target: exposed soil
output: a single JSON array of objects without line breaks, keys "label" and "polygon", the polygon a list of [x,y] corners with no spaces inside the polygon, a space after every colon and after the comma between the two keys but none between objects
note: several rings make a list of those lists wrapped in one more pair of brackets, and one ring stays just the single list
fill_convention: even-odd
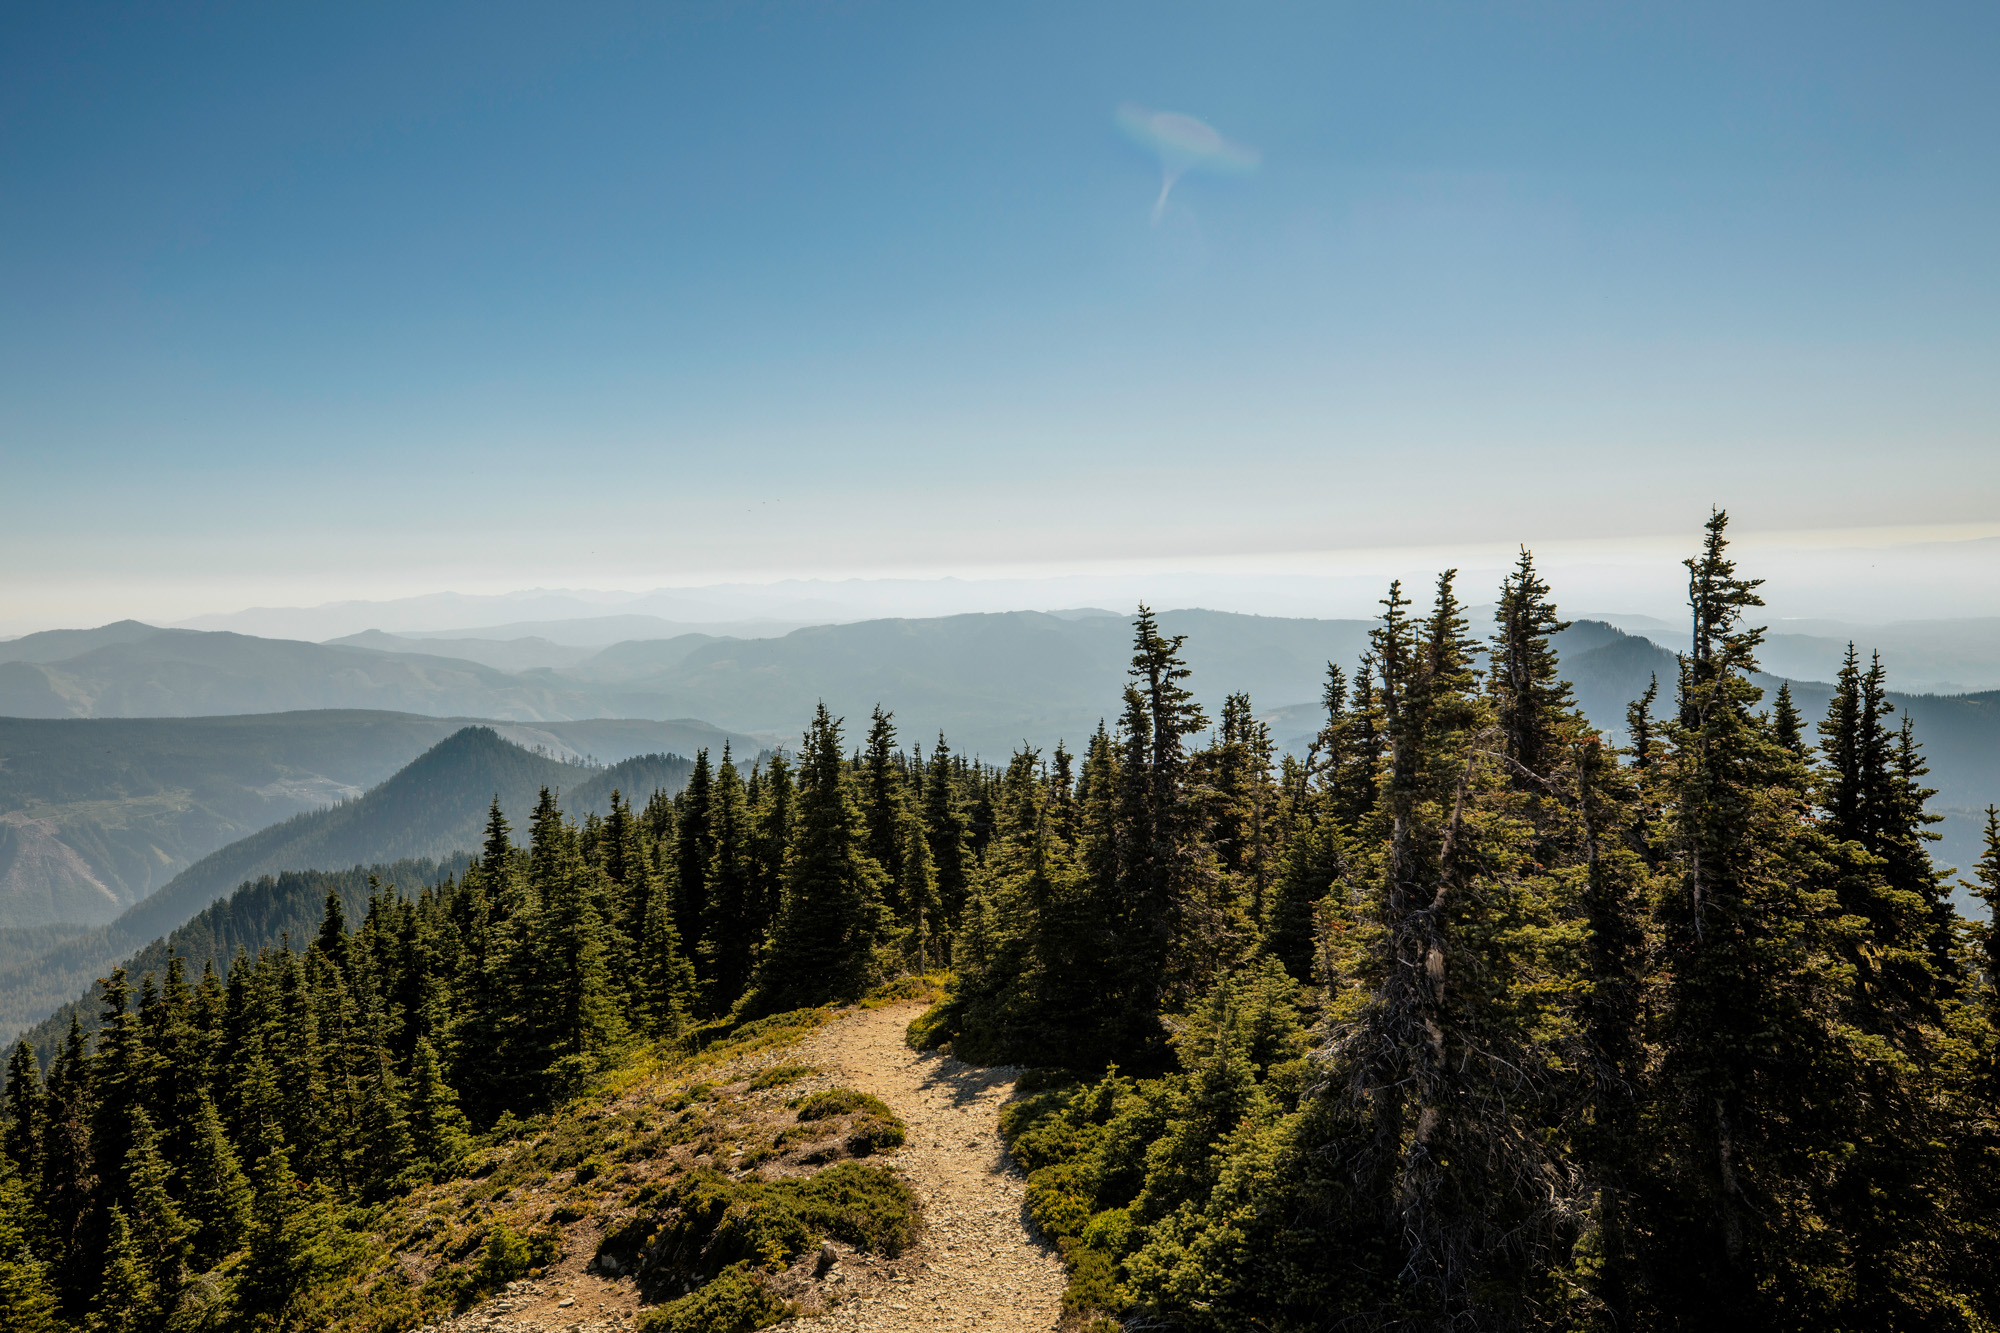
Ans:
[{"label": "exposed soil", "polygon": [[[924,1006],[910,1002],[852,1014],[808,1036],[795,1056],[829,1070],[841,1083],[879,1096],[908,1124],[908,1144],[890,1159],[916,1189],[924,1212],[919,1242],[908,1253],[876,1268],[897,1270],[893,1278],[867,1271],[849,1298],[822,1314],[799,1319],[791,1328],[879,1333],[961,1328],[1026,1333],[1047,1333],[1059,1323],[1065,1276],[1058,1254],[1038,1237],[1024,1213],[1024,1177],[1010,1159],[998,1131],[998,1109],[1012,1094],[1019,1069],[975,1066],[936,1053],[913,1053],[904,1042],[905,1027]],[[837,1265],[833,1276],[865,1259],[858,1255]]]},{"label": "exposed soil", "polygon": [[[1012,1094],[1019,1069],[980,1066],[907,1048],[903,1032],[924,1004],[907,1002],[847,1012],[792,1047],[756,1053],[707,1074],[714,1083],[739,1088],[729,1098],[741,1141],[755,1141],[753,1128],[785,1123],[787,1099],[825,1087],[846,1086],[879,1096],[908,1127],[905,1147],[869,1159],[900,1171],[918,1194],[922,1222],[917,1243],[895,1258],[861,1253],[833,1241],[773,1278],[773,1286],[801,1315],[780,1329],[833,1333],[899,1333],[947,1329],[999,1330],[1003,1333],[1045,1333],[1057,1327],[1065,1278],[1060,1259],[1025,1219],[1023,1175],[1010,1159],[998,1131],[998,1109]],[[613,1276],[592,1264],[598,1241],[618,1217],[597,1215],[570,1226],[564,1257],[534,1280],[519,1281],[495,1298],[429,1327],[437,1333],[631,1333],[640,1308],[631,1276]],[[771,1089],[748,1090],[743,1082],[779,1063],[810,1065],[813,1071]],[[733,1173],[746,1154],[724,1145],[695,1159]],[[766,1176],[811,1169],[779,1159],[761,1164]]]}]

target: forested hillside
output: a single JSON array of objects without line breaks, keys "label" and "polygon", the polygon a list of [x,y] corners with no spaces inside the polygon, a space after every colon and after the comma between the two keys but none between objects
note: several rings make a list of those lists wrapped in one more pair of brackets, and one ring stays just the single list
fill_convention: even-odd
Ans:
[{"label": "forested hillside", "polygon": [[[154,892],[189,866],[232,842],[286,819],[362,795],[454,732],[483,719],[355,710],[322,710],[198,718],[0,719],[0,957],[11,953],[9,930],[60,924],[99,926]],[[484,722],[505,739],[556,758],[614,763],[643,753],[689,754],[729,743],[756,748],[755,740],[698,722],[609,719],[544,723]]]},{"label": "forested hillside", "polygon": [[[593,1180],[590,1208],[621,1220],[596,1255],[634,1268],[658,1329],[752,1329],[786,1316],[773,1281],[836,1223],[788,1210],[805,1177],[764,1178],[683,1100],[671,1125],[606,1120],[595,1165],[588,1121],[561,1110],[731,1033],[742,1039],[900,976],[948,968],[947,996],[911,1027],[911,1042],[1039,1068],[1005,1123],[1037,1224],[1061,1247],[1076,1326],[1211,1329],[1991,1329],[2000,1319],[2000,996],[2000,818],[1972,875],[1987,920],[1959,917],[1927,854],[1926,757],[1874,664],[1853,655],[1816,716],[1757,686],[1756,583],[1737,574],[1717,514],[1690,565],[1690,651],[1631,705],[1617,746],[1580,714],[1551,642],[1564,622],[1527,556],[1500,590],[1492,630],[1476,637],[1448,572],[1422,611],[1392,585],[1359,669],[1329,673],[1321,723],[1305,755],[1283,757],[1246,695],[1230,694],[1213,720],[1196,699],[1183,643],[1141,608],[1113,725],[996,767],[900,740],[881,710],[850,733],[822,706],[793,757],[698,759],[682,792],[575,820],[543,792],[520,845],[496,807],[473,865],[413,898],[383,890],[359,907],[333,893],[314,934],[195,978],[188,967],[110,979],[98,1041],[73,1028],[45,1070],[26,1043],[10,1059],[0,1169],[0,1293],[9,1327],[415,1328],[579,1240],[568,1191]],[[682,1177],[645,1182],[624,1166],[628,1133],[697,1145]],[[508,1152],[506,1173],[456,1194],[469,1213],[400,1204]],[[477,1222],[479,1199],[543,1217],[532,1237]]]},{"label": "forested hillside", "polygon": [[380,861],[437,861],[477,845],[490,802],[523,818],[543,789],[562,791],[565,807],[578,817],[606,813],[614,790],[674,793],[687,780],[693,762],[670,754],[638,755],[604,769],[566,763],[523,749],[484,726],[459,729],[364,795],[271,826],[208,855],[106,926],[57,940],[36,954],[20,951],[0,969],[0,1032],[8,1037],[74,998],[119,959],[185,922],[239,885],[286,871],[338,870]]}]

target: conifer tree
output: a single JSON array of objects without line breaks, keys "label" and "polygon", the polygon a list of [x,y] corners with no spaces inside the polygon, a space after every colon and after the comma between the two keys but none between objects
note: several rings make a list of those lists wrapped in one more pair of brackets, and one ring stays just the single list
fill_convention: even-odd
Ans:
[{"label": "conifer tree", "polygon": [[675,928],[700,976],[699,944],[702,937],[702,914],[708,899],[707,873],[713,858],[713,773],[705,746],[697,752],[694,768],[676,803],[678,812],[676,841]]},{"label": "conifer tree", "polygon": [[1673,751],[1666,783],[1673,807],[1665,838],[1675,883],[1655,907],[1667,976],[1658,1022],[1660,1107],[1641,1203],[1650,1232],[1650,1287],[1669,1319],[1684,1324],[1745,1318],[1788,1301],[1804,1318],[1816,1274],[1839,1262],[1831,1251],[1839,1235],[1829,1227],[1776,1229],[1776,1218],[1824,1216],[1805,1155],[1812,1125],[1847,1118],[1834,1104],[1856,1083],[1856,1072],[1842,1034],[1825,1020],[1840,1001],[1824,928],[1831,896],[1792,869],[1805,812],[1782,777],[1791,760],[1752,710],[1762,691],[1749,680],[1764,631],[1743,624],[1745,612],[1762,604],[1755,580],[1741,579],[1727,553],[1725,513],[1710,518],[1701,554],[1687,561],[1693,627],[1690,650],[1682,659],[1678,711],[1665,733]]},{"label": "conifer tree", "polygon": [[1974,869],[1974,881],[1966,886],[1986,907],[1987,919],[1977,937],[1979,946],[1977,954],[1985,991],[1985,1001],[1990,1021],[2000,1030],[2000,808],[1990,804],[1986,809],[1982,853]]},{"label": "conifer tree", "polygon": [[59,1290],[69,1294],[90,1290],[97,1215],[95,1210],[100,1181],[93,1123],[96,1118],[89,1061],[80,1023],[73,1012],[66,1040],[51,1065],[41,1101],[42,1117],[35,1132],[40,1150],[40,1178],[36,1192],[37,1208],[51,1229],[49,1256]]},{"label": "conifer tree", "polygon": [[86,1326],[87,1333],[140,1333],[157,1326],[161,1296],[150,1275],[147,1257],[130,1229],[124,1210],[116,1203],[109,1208],[109,1240],[102,1278],[94,1296]]},{"label": "conifer tree", "polygon": [[465,1120],[459,1109],[456,1095],[446,1080],[441,1063],[428,1041],[419,1039],[409,1079],[408,1120],[412,1152],[419,1169],[434,1179],[448,1175],[460,1165],[470,1144]]},{"label": "conifer tree", "polygon": [[921,974],[942,962],[935,939],[942,920],[942,902],[923,821],[916,811],[913,799],[906,793],[902,802],[899,821],[901,880],[897,897],[903,907],[906,921],[904,951],[912,966]]},{"label": "conifer tree", "polygon": [[32,1242],[32,1205],[27,1188],[11,1157],[0,1158],[0,1327],[12,1333],[58,1333],[63,1327],[57,1319],[55,1293],[46,1264],[36,1253]]},{"label": "conifer tree", "polygon": [[862,807],[866,829],[863,848],[885,874],[885,903],[905,930],[909,925],[907,908],[901,902],[902,865],[901,818],[904,784],[894,749],[896,736],[892,713],[885,713],[878,703],[871,714],[862,767]]},{"label": "conifer tree", "polygon": [[663,891],[650,895],[636,967],[643,982],[642,1002],[639,1007],[653,1035],[670,1038],[681,1033],[697,1000],[696,971],[682,950],[671,896]]},{"label": "conifer tree", "polygon": [[1163,637],[1150,610],[1141,604],[1134,622],[1134,649],[1119,736],[1121,754],[1115,828],[1117,868],[1111,919],[1119,940],[1115,989],[1125,997],[1127,1035],[1143,1047],[1157,1028],[1157,1014],[1186,1004],[1237,946],[1228,922],[1213,910],[1215,868],[1189,780],[1188,740],[1206,727],[1207,719],[1185,683],[1191,674],[1180,655],[1184,636]]},{"label": "conifer tree", "polygon": [[923,812],[931,859],[938,875],[939,893],[947,929],[955,930],[970,888],[967,860],[967,830],[953,771],[953,755],[942,732],[932,753],[924,788]]},{"label": "conifer tree", "polygon": [[864,823],[849,785],[840,748],[840,724],[821,703],[803,740],[800,760],[795,837],[788,858],[783,902],[768,948],[757,971],[755,1008],[765,1013],[859,995],[873,980],[876,948],[888,938],[890,920],[882,901],[882,871],[863,849]]},{"label": "conifer tree", "polygon": [[240,1311],[280,1331],[301,1328],[302,1300],[315,1282],[340,1270],[352,1250],[324,1188],[298,1179],[292,1170],[287,1152],[281,1150],[265,1155],[256,1168],[252,1226],[248,1235],[247,1260],[237,1286]]},{"label": "conifer tree", "polygon": [[141,1109],[135,1112],[125,1169],[130,1209],[123,1220],[129,1225],[129,1239],[146,1270],[146,1283],[157,1308],[171,1310],[187,1274],[191,1255],[190,1238],[193,1230],[168,1190],[174,1174],[159,1150],[158,1138],[149,1116]]},{"label": "conifer tree", "polygon": [[707,869],[707,900],[703,909],[700,974],[705,978],[708,1012],[725,1014],[748,987],[762,933],[752,861],[750,815],[745,790],[726,745],[716,774],[710,803],[712,856]]},{"label": "conifer tree", "polygon": [[1771,720],[1772,734],[1777,743],[1799,760],[1804,761],[1808,756],[1808,748],[1804,735],[1803,722],[1792,695],[1789,681],[1783,681],[1774,699]]},{"label": "conifer tree", "polygon": [[0,1129],[0,1151],[11,1164],[18,1182],[33,1179],[38,1169],[37,1125],[41,1118],[41,1094],[38,1061],[25,1039],[19,1039],[11,1051],[6,1072],[4,1129]]},{"label": "conifer tree", "polygon": [[764,940],[775,922],[782,896],[787,851],[791,841],[794,811],[794,788],[790,762],[782,751],[772,753],[762,766],[752,813],[753,829],[750,852],[757,937]]},{"label": "conifer tree", "polygon": [[250,1222],[251,1191],[214,1103],[204,1089],[197,1104],[189,1149],[182,1174],[186,1217],[191,1227],[191,1260],[200,1268],[211,1268],[239,1246]]}]

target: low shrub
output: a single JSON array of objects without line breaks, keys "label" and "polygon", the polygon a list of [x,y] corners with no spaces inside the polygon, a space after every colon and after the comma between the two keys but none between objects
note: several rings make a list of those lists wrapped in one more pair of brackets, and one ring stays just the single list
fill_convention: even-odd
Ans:
[{"label": "low shrub", "polygon": [[819,1072],[814,1066],[792,1062],[785,1062],[770,1067],[752,1079],[748,1085],[749,1090],[764,1090],[801,1080]]},{"label": "low shrub", "polygon": [[747,1333],[776,1324],[794,1313],[793,1307],[773,1294],[746,1264],[738,1263],[729,1267],[694,1292],[644,1313],[639,1324],[640,1333]]},{"label": "low shrub", "polygon": [[793,1105],[799,1120],[805,1122],[861,1111],[883,1118],[892,1118],[894,1113],[876,1096],[848,1088],[830,1088],[798,1099]]}]

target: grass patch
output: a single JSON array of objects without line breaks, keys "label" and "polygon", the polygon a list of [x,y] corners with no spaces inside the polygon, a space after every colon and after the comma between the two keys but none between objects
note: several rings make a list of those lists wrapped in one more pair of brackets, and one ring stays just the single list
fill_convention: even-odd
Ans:
[{"label": "grass patch", "polygon": [[906,1126],[878,1097],[854,1089],[833,1088],[803,1097],[793,1104],[802,1128],[812,1123],[847,1115],[853,1116],[846,1141],[847,1151],[856,1156],[866,1156],[878,1151],[901,1146],[906,1140]]},{"label": "grass patch", "polygon": [[760,1091],[799,1081],[820,1072],[815,1066],[794,1062],[785,1062],[770,1067],[751,1080],[748,1085],[749,1090]]},{"label": "grass patch", "polygon": [[794,1313],[794,1308],[770,1291],[747,1264],[738,1263],[730,1267],[695,1292],[643,1313],[638,1326],[640,1333],[747,1333],[779,1323]]},{"label": "grass patch", "polygon": [[[744,1284],[758,1273],[778,1271],[829,1236],[861,1249],[894,1256],[913,1242],[917,1229],[916,1199],[906,1183],[886,1169],[846,1161],[810,1177],[774,1181],[734,1180],[710,1168],[691,1171],[649,1200],[647,1210],[605,1238],[596,1256],[635,1274],[643,1294],[655,1299],[693,1287],[698,1297],[720,1282],[725,1285],[709,1303],[684,1307],[705,1317],[736,1309],[756,1309]],[[662,1307],[665,1312],[684,1306],[685,1296]],[[684,1326],[663,1315],[676,1333]]]}]

